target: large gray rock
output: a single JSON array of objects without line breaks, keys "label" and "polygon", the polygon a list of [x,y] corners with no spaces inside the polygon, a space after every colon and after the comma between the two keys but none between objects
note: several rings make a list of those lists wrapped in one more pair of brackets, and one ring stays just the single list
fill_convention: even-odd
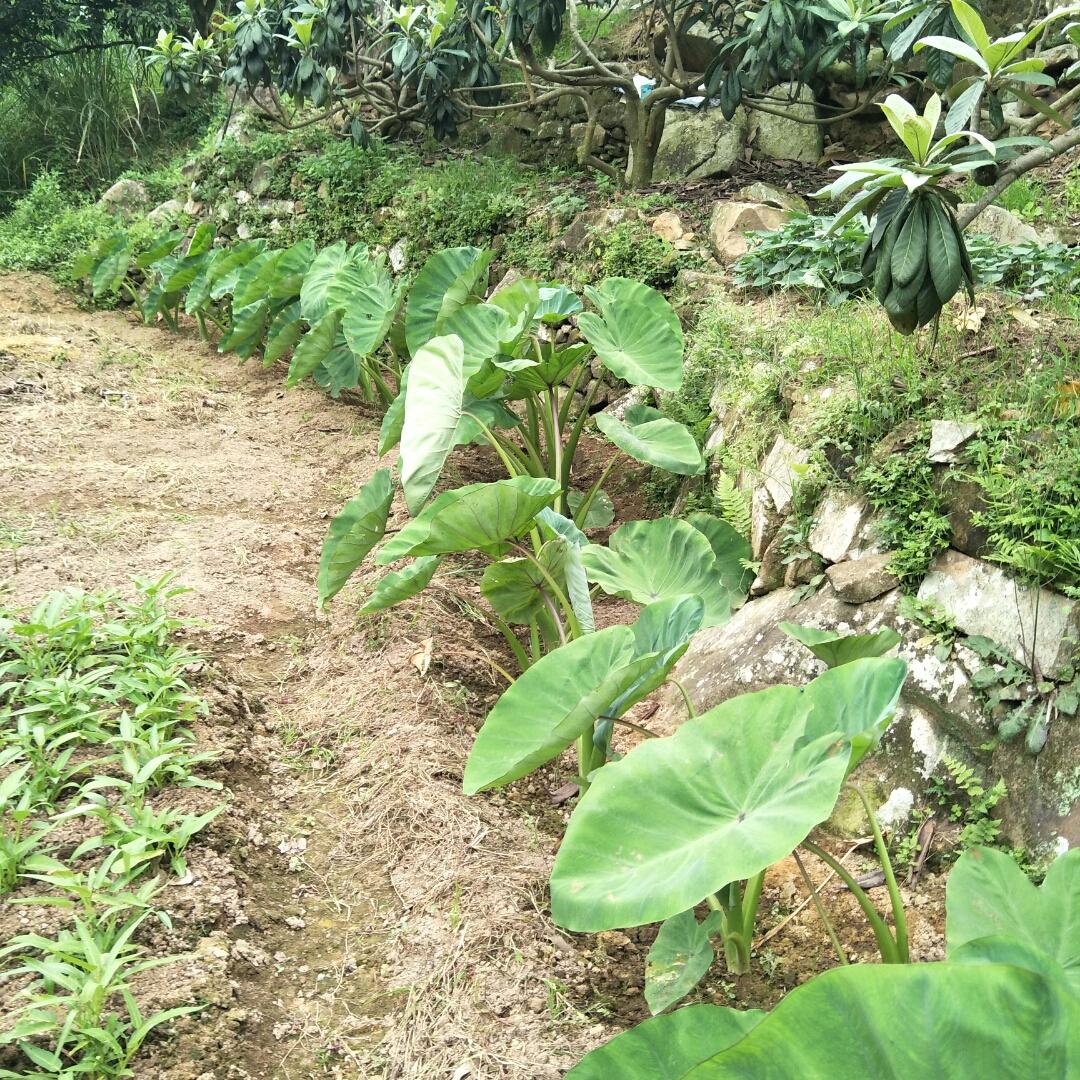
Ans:
[{"label": "large gray rock", "polygon": [[[983,235],[1001,245],[1013,245],[1029,243],[1043,243],[1042,238],[1037,230],[1006,209],[996,205],[990,205],[984,209],[969,227],[970,232]],[[973,204],[961,203],[957,210],[958,216],[962,216]]]},{"label": "large gray rock", "polygon": [[860,538],[862,531],[872,512],[868,503],[862,498],[843,491],[834,489],[829,492],[815,512],[815,523],[809,535],[809,548],[827,563],[839,563],[851,556]]},{"label": "large gray rock", "polygon": [[613,208],[584,211],[578,215],[554,244],[558,250],[569,253],[575,253],[582,250],[591,242],[594,235],[605,232],[624,222],[639,219],[642,212],[633,208]]},{"label": "large gray rock", "polygon": [[817,165],[823,151],[822,125],[798,121],[795,117],[800,117],[804,120],[814,120],[816,116],[813,93],[807,85],[800,87],[790,83],[777,86],[766,92],[765,98],[770,107],[783,111],[784,115],[754,110],[750,121],[750,141],[756,155],[776,160],[787,160]]},{"label": "large gray rock", "polygon": [[759,180],[745,186],[735,193],[735,198],[742,201],[761,203],[792,212],[807,213],[809,208],[806,200],[797,193],[784,190]]},{"label": "large gray rock", "polygon": [[175,199],[170,199],[158,205],[148,213],[147,218],[150,223],[156,227],[160,227],[172,222],[184,212],[184,204]]},{"label": "large gray rock", "polygon": [[704,179],[730,172],[734,164],[741,160],[749,129],[749,118],[741,106],[730,121],[725,120],[719,109],[669,111],[654,163],[653,182],[675,182]]},{"label": "large gray rock", "polygon": [[765,485],[761,485],[754,489],[751,498],[751,530],[750,537],[753,559],[762,560],[765,553],[776,537],[783,519],[777,510],[772,496]]},{"label": "large gray rock", "polygon": [[150,199],[146,186],[142,181],[131,179],[121,179],[112,185],[99,199],[98,205],[111,213],[126,217],[130,217],[145,210],[149,205]]},{"label": "large gray rock", "polygon": [[1049,590],[1026,587],[1012,578],[999,566],[948,549],[934,561],[918,592],[919,599],[940,604],[949,618],[966,634],[984,636],[999,645],[1019,662],[1031,667],[1034,659],[1043,675],[1048,676],[1070,661],[1080,630],[1080,603]]},{"label": "large gray rock", "polygon": [[747,233],[776,230],[790,217],[789,212],[762,204],[726,200],[717,203],[711,215],[708,232],[710,245],[715,256],[722,263],[733,263],[748,250],[749,244]]},{"label": "large gray rock", "polygon": [[[985,662],[961,643],[944,659],[924,627],[899,614],[899,589],[860,605],[845,604],[828,585],[812,597],[799,600],[796,591],[782,587],[744,605],[726,625],[699,631],[673,672],[698,715],[730,698],[784,683],[801,686],[822,672],[825,666],[778,627],[784,620],[847,634],[868,633],[890,626],[903,636],[898,652],[910,668],[897,713],[879,748],[862,760],[854,779],[874,791],[877,803],[907,802],[905,791],[920,794],[945,755],[976,764],[991,783],[1004,776],[1010,793],[999,806],[1006,837],[1033,850],[1065,839],[1080,844],[1080,802],[1077,798],[1076,762],[1080,747],[1080,725],[1065,723],[1053,727],[1046,747],[1037,761],[1024,752],[1021,740],[1001,744],[990,756],[982,748],[991,741],[997,723],[987,712],[970,678]],[[651,731],[670,735],[688,716],[681,694],[670,686],[662,692],[659,710],[648,722]]]},{"label": "large gray rock", "polygon": [[965,446],[978,432],[979,428],[976,423],[952,420],[934,420],[931,427],[931,439],[928,451],[928,460],[937,463],[953,463],[958,461]]},{"label": "large gray rock", "polygon": [[848,603],[861,604],[874,600],[899,585],[899,578],[888,569],[893,553],[885,552],[856,560],[848,560],[837,563],[826,570],[826,575],[838,597]]},{"label": "large gray rock", "polygon": [[794,487],[798,478],[799,468],[809,463],[809,453],[788,440],[782,435],[777,435],[760,468],[764,484],[772,498],[776,511],[784,517],[792,510]]}]

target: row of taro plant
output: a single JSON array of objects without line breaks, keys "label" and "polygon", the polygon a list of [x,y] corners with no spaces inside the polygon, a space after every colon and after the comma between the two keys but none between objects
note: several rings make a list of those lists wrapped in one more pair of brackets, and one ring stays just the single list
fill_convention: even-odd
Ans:
[{"label": "row of taro plant", "polygon": [[[882,1015],[864,984],[880,980],[914,1022],[955,995],[966,1001],[986,975],[994,1011],[966,1011],[960,1031],[978,1039],[1011,1000],[1022,1015],[1051,1006],[1064,1018],[1073,1006],[1041,952],[994,942],[963,955],[988,965],[983,972],[950,962],[910,969],[905,917],[883,839],[868,815],[889,890],[892,927],[845,869],[808,837],[829,816],[852,770],[890,723],[907,668],[884,655],[897,641],[890,632],[852,640],[790,628],[830,669],[804,689],[782,686],[727,702],[662,739],[625,719],[628,709],[662,684],[698,628],[723,624],[746,595],[746,540],[710,515],[623,523],[605,546],[588,540],[589,526],[610,521],[600,479],[586,491],[574,490],[574,457],[589,409],[573,392],[594,360],[631,382],[673,390],[682,378],[682,339],[675,315],[657,293],[635,282],[613,279],[586,294],[592,310],[566,288],[521,280],[485,299],[488,255],[471,247],[441,252],[424,267],[402,307],[387,272],[362,249],[337,245],[315,256],[293,299],[255,300],[257,269],[217,287],[223,348],[233,347],[240,313],[259,303],[264,335],[290,303],[300,303],[289,381],[311,374],[330,389],[350,383],[319,376],[324,349],[352,356],[339,369],[388,403],[381,430],[380,455],[397,446],[397,480],[410,521],[389,531],[396,473],[381,468],[332,522],[318,574],[319,601],[326,603],[373,551],[377,565],[402,564],[381,578],[361,610],[378,611],[419,593],[450,558],[472,569],[481,557],[480,588],[522,669],[488,714],[465,766],[464,787],[469,794],[510,784],[577,746],[580,796],[551,874],[552,915],[567,930],[592,931],[662,922],[646,968],[647,1001],[658,1014],[675,1006],[707,972],[719,947],[732,974],[748,971],[758,901],[767,868],[801,848],[830,863],[856,896],[875,937],[884,965],[836,972],[816,981],[769,1017],[697,1005],[660,1016],[584,1060],[574,1075],[639,1077],[757,1075],[805,1076],[823,1074],[821,1065],[792,1056],[784,1016],[807,1027],[806,1054],[867,1041],[867,1054],[838,1076],[884,1075],[909,1061],[900,1046],[877,1038]],[[618,449],[654,466],[692,475],[704,466],[689,432],[644,406],[596,424]],[[435,492],[450,451],[469,442],[496,448],[507,478]],[[595,630],[591,601],[597,588],[642,605],[635,623]],[[1030,1054],[1029,1032],[997,1023],[989,1054]],[[967,1045],[949,1032],[928,1075],[969,1076],[956,1063]],[[856,1036],[816,1040],[816,1030],[839,1001]],[[634,730],[639,743],[622,757],[611,737],[620,723]],[[1057,1027],[1039,1050],[1057,1061],[1068,1049]],[[815,899],[843,966],[847,962],[820,898]],[[719,1060],[746,1040],[746,1056]],[[265,356],[281,356],[269,332]],[[357,346],[357,324],[373,329]],[[207,256],[228,263],[231,251]],[[268,257],[291,261],[292,250]]]},{"label": "row of taro plant", "polygon": [[[705,463],[691,432],[645,404],[630,406],[622,417],[597,415],[596,427],[613,446],[610,461],[587,490],[576,489],[578,447],[590,415],[589,375],[600,367],[633,384],[676,390],[683,378],[683,337],[676,314],[660,294],[639,282],[612,277],[580,297],[564,286],[520,279],[486,298],[490,252],[468,247],[445,250],[429,259],[406,294],[367,248],[338,243],[317,253],[307,244],[271,251],[256,242],[216,248],[205,224],[188,240],[174,233],[133,262],[123,233],[111,239],[86,264],[96,296],[124,288],[137,298],[147,320],[161,316],[174,326],[181,310],[220,330],[219,348],[249,356],[260,347],[268,364],[290,352],[288,383],[310,376],[333,393],[353,387],[386,404],[379,440],[380,457],[397,448],[396,470],[381,467],[332,521],[318,575],[319,603],[329,602],[372,551],[379,566],[407,561],[383,577],[361,610],[375,612],[419,593],[452,555],[484,560],[480,590],[528,682],[511,688],[537,708],[544,698],[528,687],[550,680],[564,715],[554,735],[524,763],[491,756],[470,768],[469,783],[475,790],[520,776],[578,742],[581,785],[609,757],[612,729],[629,708],[661,683],[697,628],[723,623],[743,599],[748,584],[746,540],[721,520],[701,513],[685,521],[629,522],[615,531],[609,546],[590,543],[584,529],[612,522],[612,508],[602,484],[622,454],[677,474],[696,475]],[[493,447],[507,473],[505,479],[436,491],[450,453],[468,443]],[[590,585],[647,605],[637,624],[594,632]],[[385,538],[397,486],[411,520]],[[582,678],[599,680],[584,703],[565,692]],[[518,710],[513,696],[498,705],[489,733]]]},{"label": "row of taro plant", "polygon": [[51,593],[26,615],[0,609],[0,893],[5,904],[59,908],[59,918],[44,919],[51,929],[18,934],[0,947],[0,980],[6,1005],[0,1038],[0,1077],[117,1077],[130,1075],[130,1062],[151,1031],[198,1008],[184,1005],[144,1016],[134,994],[134,980],[143,972],[181,958],[150,955],[138,940],[140,925],[153,916],[170,925],[157,903],[167,875],[186,875],[184,851],[189,841],[224,809],[220,804],[199,815],[156,805],[166,787],[221,787],[197,773],[210,754],[196,751],[187,724],[206,708],[184,677],[196,656],[170,641],[181,623],[168,614],[168,603],[177,591],[166,580],[140,584],[137,603],[72,591]]}]

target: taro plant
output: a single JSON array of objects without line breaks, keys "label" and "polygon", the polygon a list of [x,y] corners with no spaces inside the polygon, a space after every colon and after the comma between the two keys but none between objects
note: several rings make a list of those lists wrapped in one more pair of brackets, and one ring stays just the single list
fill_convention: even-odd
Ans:
[{"label": "taro plant", "polygon": [[[906,664],[897,659],[863,658],[832,668],[802,689],[785,685],[735,698],[687,721],[670,737],[645,739],[623,758],[597,774],[571,818],[550,877],[553,921],[570,930],[591,932],[663,922],[650,962],[648,998],[655,1009],[668,1007],[690,990],[712,962],[712,938],[720,940],[729,972],[747,972],[754,924],[766,869],[801,845],[835,866],[837,862],[806,838],[831,813],[847,777],[889,725],[906,673]],[[838,867],[870,921],[884,961],[907,961],[904,914],[880,835],[875,826],[876,843],[887,873],[896,927],[894,936],[850,874]],[[707,904],[710,915],[699,924],[694,909]]]},{"label": "taro plant", "polygon": [[1080,884],[1080,854],[1071,850],[1051,864],[1042,887],[1036,889],[1008,856],[989,849],[972,849],[960,859],[949,878],[946,905],[947,958],[944,962],[914,965],[861,965],[836,968],[792,990],[771,1013],[699,1004],[651,1018],[587,1055],[567,1076],[567,1080],[721,1080],[794,1080],[822,1076],[846,1080],[891,1076],[932,1077],[936,1080],[965,1080],[973,1076],[1072,1076],[1080,1049],[1080,987],[1077,982],[1080,930],[1074,899]]}]

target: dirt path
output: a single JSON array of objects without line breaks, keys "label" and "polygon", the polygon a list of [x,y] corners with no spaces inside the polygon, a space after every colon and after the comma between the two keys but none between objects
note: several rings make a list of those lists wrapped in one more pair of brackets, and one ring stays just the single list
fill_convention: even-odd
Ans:
[{"label": "dirt path", "polygon": [[[284,392],[281,374],[218,355],[196,338],[143,326],[124,313],[85,312],[42,277],[0,277],[0,577],[8,604],[29,604],[56,587],[116,588],[172,570],[190,590],[180,608],[205,622],[195,642],[211,660],[204,687],[214,711],[200,738],[225,752],[220,769],[233,805],[192,852],[192,883],[174,888],[178,936],[196,959],[169,974],[166,998],[210,1000],[210,1007],[141,1059],[139,1076],[175,1080],[215,1080],[228,1077],[554,1078],[610,1029],[599,1022],[619,1006],[585,1015],[569,1001],[596,1000],[609,961],[582,956],[538,914],[554,837],[507,797],[467,801],[460,793],[460,770],[476,722],[497,690],[479,638],[452,594],[438,591],[392,614],[357,624],[347,590],[329,618],[315,613],[313,579],[327,518],[374,470],[375,421],[311,388]],[[422,676],[412,659],[428,651],[431,665]],[[616,993],[641,994],[621,978]]]}]

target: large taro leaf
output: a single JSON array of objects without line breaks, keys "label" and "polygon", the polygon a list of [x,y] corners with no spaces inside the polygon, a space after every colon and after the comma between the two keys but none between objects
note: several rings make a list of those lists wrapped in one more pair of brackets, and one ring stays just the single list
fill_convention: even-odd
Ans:
[{"label": "large taro leaf", "polygon": [[399,443],[404,419],[405,402],[407,394],[407,385],[409,374],[409,364],[402,369],[397,394],[384,413],[380,428],[380,433],[377,450],[379,457],[383,456]]},{"label": "large taro leaf", "polygon": [[527,624],[533,621],[550,605],[558,603],[551,580],[559,590],[565,591],[564,568],[568,546],[560,539],[547,542],[535,558],[502,559],[491,563],[486,569],[481,579],[481,592],[496,613],[505,621],[512,624]]},{"label": "large taro leaf", "polygon": [[634,521],[621,526],[612,534],[607,547],[591,544],[583,550],[583,558],[589,578],[606,592],[646,604],[666,597],[689,594],[700,596],[706,606],[703,626],[719,625],[727,621],[732,611],[732,594],[721,581],[717,559],[707,537],[687,522],[667,518],[651,521]]},{"label": "large taro leaf", "polygon": [[591,352],[589,345],[585,343],[578,343],[558,349],[549,344],[542,344],[541,349],[542,361],[524,368],[519,361],[510,369],[514,371],[514,380],[511,386],[510,396],[515,398],[525,396],[530,393],[538,393],[564,382],[576,366],[583,363]]},{"label": "large taro leaf", "polygon": [[307,239],[298,242],[282,252],[280,260],[277,264],[275,278],[270,282],[269,295],[272,300],[277,301],[298,299],[304,280],[314,261],[316,252],[314,241]]},{"label": "large taro leaf", "polygon": [[315,323],[331,311],[345,312],[350,306],[353,296],[372,281],[373,268],[367,249],[362,245],[347,247],[345,241],[339,241],[319,252],[304,278],[300,293],[303,314],[309,323]]},{"label": "large taro leaf", "polygon": [[245,361],[263,342],[269,305],[269,300],[263,299],[243,307],[233,307],[231,314],[231,324],[228,331],[218,342],[218,352],[234,351]]},{"label": "large taro leaf", "polygon": [[656,1015],[680,1000],[695,987],[711,966],[715,957],[711,936],[719,932],[722,915],[717,911],[711,911],[703,923],[699,923],[693,911],[688,910],[671,917],[662,924],[646,959],[644,996],[651,1012]]},{"label": "large taro leaf", "polygon": [[441,561],[438,556],[426,556],[417,559],[401,570],[388,573],[377,584],[371,595],[359,610],[359,614],[370,614],[392,607],[421,592],[431,580]]},{"label": "large taro leaf", "polygon": [[411,289],[406,306],[405,323],[405,337],[410,354],[415,355],[419,348],[440,331],[440,324],[471,299],[478,299],[477,293],[482,292],[491,253],[476,247],[460,247],[439,251],[425,263]]},{"label": "large taro leaf", "polygon": [[431,339],[417,350],[409,366],[410,374],[405,399],[403,421],[400,438],[399,463],[401,482],[409,512],[415,516],[423,506],[438,480],[447,456],[455,444],[455,436],[462,417],[464,387],[462,342],[457,336],[447,335]]},{"label": "large taro leaf", "polygon": [[550,503],[561,488],[554,479],[520,476],[495,482],[469,485],[442,493],[380,549],[375,560],[378,565],[387,565],[400,557],[440,554],[476,550],[493,555],[505,554],[511,540],[528,531],[539,511]]},{"label": "large taro leaf", "polygon": [[319,605],[323,606],[343,587],[349,577],[384,534],[393,494],[390,469],[377,470],[372,478],[332,521],[322,551],[317,581]]},{"label": "large taro leaf", "polygon": [[709,540],[717,561],[716,568],[721,582],[732,595],[733,603],[744,600],[756,573],[746,565],[752,559],[752,550],[749,540],[726,521],[706,512],[692,512],[685,519]]},{"label": "large taro leaf", "polygon": [[598,931],[660,921],[688,909],[727,884],[753,876],[791,852],[832,811],[845,775],[849,747],[837,734],[804,740],[809,703],[795,687],[777,686],[761,692],[737,697],[682,725],[672,737],[646,740],[620,760],[600,770],[571,818],[551,874],[552,917],[557,924],[576,931]]},{"label": "large taro leaf", "polygon": [[499,355],[501,351],[501,343],[509,332],[510,320],[505,311],[494,305],[485,303],[466,305],[458,309],[441,323],[441,333],[457,335],[462,341],[466,370],[466,378],[470,378],[479,371],[485,362]]},{"label": "large taro leaf", "polygon": [[263,365],[269,367],[297,344],[302,332],[302,319],[298,300],[288,304],[274,315],[268,330],[263,355]]},{"label": "large taro leaf", "polygon": [[325,360],[334,348],[338,338],[341,316],[338,311],[330,311],[322,316],[303,336],[295,347],[286,379],[286,385],[292,387],[316,370]]},{"label": "large taro leaf", "polygon": [[541,287],[538,292],[538,303],[533,316],[535,320],[550,325],[558,325],[582,311],[583,306],[579,297],[564,285],[557,285],[548,287]]},{"label": "large taro leaf", "polygon": [[698,1004],[647,1020],[592,1051],[567,1074],[565,1080],[672,1080],[683,1075],[697,1064],[739,1041],[768,1014],[755,1010],[741,1011],[708,1004]]},{"label": "large taro leaf", "polygon": [[699,475],[705,470],[705,463],[700,450],[693,436],[685,426],[667,418],[660,411],[640,403],[627,408],[623,421],[603,411],[595,416],[597,427],[620,449],[634,459],[679,475]]},{"label": "large taro leaf", "polygon": [[993,849],[977,847],[964,853],[951,871],[947,885],[946,939],[950,960],[958,949],[976,940],[996,935],[1006,935],[1050,957],[1060,965],[1073,993],[1080,997],[1080,849],[1074,849],[1059,856],[1050,866],[1041,887],[1034,886],[1009,855]]},{"label": "large taro leaf", "polygon": [[[206,282],[211,299],[217,300],[233,292],[245,266],[265,249],[265,240],[258,239],[241,242],[232,246],[226,251],[219,252],[209,267]],[[193,283],[192,294],[196,290]]]},{"label": "large taro leaf", "polygon": [[467,795],[517,780],[553,758],[589,730],[615,697],[623,691],[633,653],[633,632],[629,627],[618,625],[576,639],[543,656],[521,674],[496,703],[480,729],[466,764],[463,785]]},{"label": "large taro leaf", "polygon": [[342,327],[350,348],[359,359],[367,357],[383,343],[397,312],[400,295],[384,265],[372,263],[368,268],[368,281],[354,288],[345,307]]},{"label": "large taro leaf", "polygon": [[605,366],[619,377],[634,385],[644,384],[667,390],[678,390],[683,379],[683,336],[677,315],[663,297],[655,290],[639,282],[622,278],[610,278],[596,288],[586,288],[586,293],[600,314],[587,312],[578,316],[578,327]]},{"label": "large taro leaf", "polygon": [[831,669],[861,658],[882,656],[902,640],[900,635],[889,627],[871,634],[859,635],[844,635],[838,632],[822,630],[789,622],[783,622],[778,625],[782,631],[805,646]]},{"label": "large taro leaf", "polygon": [[350,389],[358,385],[362,378],[362,368],[360,362],[350,348],[340,327],[333,345],[313,372],[312,376],[315,383],[336,399],[344,389]]},{"label": "large taro leaf", "polygon": [[812,704],[812,711],[807,723],[808,738],[839,731],[851,743],[851,754],[848,766],[849,773],[869,750],[877,745],[892,719],[907,673],[907,664],[898,658],[867,658],[855,660],[825,672],[803,688],[803,695]]},{"label": "large taro leaf", "polygon": [[527,277],[518,279],[494,293],[489,303],[505,312],[508,322],[507,331],[504,335],[501,342],[503,352],[513,355],[517,350],[519,342],[532,325],[535,313],[539,304],[539,290],[536,280]]},{"label": "large taro leaf", "polygon": [[269,299],[271,284],[276,278],[280,261],[285,253],[281,250],[263,251],[243,267],[237,278],[237,282],[232,294],[232,307],[234,311],[263,300]]},{"label": "large taro leaf", "polygon": [[821,1077],[833,1080],[972,1080],[977,1077],[1064,1078],[1080,1075],[1080,1003],[1051,979],[1013,964],[945,964],[857,965],[835,968],[794,989],[743,1038],[686,1071],[669,1072],[670,1080],[802,1080]]},{"label": "large taro leaf", "polygon": [[611,499],[603,490],[595,491],[582,518],[581,509],[587,494],[575,489],[570,489],[566,494],[568,509],[581,528],[586,529],[605,528],[612,523],[615,517],[615,508]]},{"label": "large taro leaf", "polygon": [[82,269],[88,273],[92,267],[91,285],[94,299],[99,299],[104,295],[111,295],[117,292],[127,273],[130,262],[131,252],[130,240],[126,231],[121,231],[114,234],[101,244],[96,253],[98,261],[94,266],[92,257],[84,258]]},{"label": "large taro leaf", "polygon": [[610,715],[618,717],[661,685],[672,668],[685,652],[694,633],[701,627],[704,616],[704,604],[699,596],[679,595],[656,601],[643,609],[633,627],[635,641],[634,656],[637,668],[636,678],[609,708]]}]

